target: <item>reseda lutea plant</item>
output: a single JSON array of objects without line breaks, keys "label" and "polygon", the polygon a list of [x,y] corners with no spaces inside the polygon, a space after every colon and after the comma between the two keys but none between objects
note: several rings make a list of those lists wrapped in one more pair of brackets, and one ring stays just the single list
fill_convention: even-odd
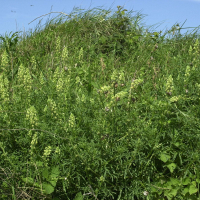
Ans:
[{"label": "reseda lutea plant", "polygon": [[131,17],[125,8],[119,7],[115,13],[101,9],[78,13],[72,13],[66,21],[60,18],[48,21],[44,29],[31,32],[29,37],[23,38],[15,45],[18,50],[12,61],[15,72],[12,80],[8,69],[11,62],[10,54],[3,46],[0,50],[0,158],[0,199],[33,199],[37,198],[56,199],[143,199],[169,199],[199,199],[199,154],[199,117],[200,113],[199,106],[200,83],[199,49],[199,38],[189,38],[184,36],[173,39],[166,39],[157,33],[153,39],[151,34],[142,35],[144,27],[139,28],[139,16]]}]

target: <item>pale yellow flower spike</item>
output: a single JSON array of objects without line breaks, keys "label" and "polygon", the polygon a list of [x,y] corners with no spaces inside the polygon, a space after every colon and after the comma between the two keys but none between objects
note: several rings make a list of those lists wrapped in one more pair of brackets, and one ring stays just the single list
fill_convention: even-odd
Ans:
[{"label": "pale yellow flower spike", "polygon": [[71,113],[69,119],[68,123],[69,121],[69,127],[74,128],[75,126],[75,115],[74,117],[73,113]]},{"label": "pale yellow flower spike", "polygon": [[31,106],[27,111],[26,118],[30,123],[32,126],[33,127],[37,126],[38,125],[38,121],[37,112],[34,106]]},{"label": "pale yellow flower spike", "polygon": [[9,62],[8,57],[8,53],[7,55],[6,49],[3,53],[2,57],[1,64],[2,67],[5,72],[7,71],[6,67],[8,66]]},{"label": "pale yellow flower spike", "polygon": [[166,87],[166,93],[171,94],[173,92],[174,88],[172,75],[170,75],[167,80]]}]

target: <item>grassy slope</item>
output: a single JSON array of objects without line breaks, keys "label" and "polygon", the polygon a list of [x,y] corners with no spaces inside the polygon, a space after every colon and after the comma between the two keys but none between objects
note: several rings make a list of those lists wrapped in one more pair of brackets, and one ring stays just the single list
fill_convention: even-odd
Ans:
[{"label": "grassy slope", "polygon": [[174,198],[195,199],[199,198],[199,103],[200,81],[199,72],[199,50],[198,35],[194,34],[182,36],[177,33],[168,39],[160,34],[145,34],[144,28],[139,26],[141,16],[130,17],[122,7],[118,7],[118,11],[107,17],[110,11],[102,10],[93,10],[77,14],[72,12],[70,20],[65,20],[60,16],[55,20],[48,21],[43,30],[36,30],[20,38],[16,33],[9,37],[3,37],[3,42],[0,51],[1,58],[0,93],[0,121],[1,127],[0,142],[1,159],[0,163],[2,174],[0,181],[0,198],[9,199],[11,194],[16,199],[37,199],[47,197],[51,199],[83,199],[144,199],[144,190],[149,192],[148,199],[170,199]]}]

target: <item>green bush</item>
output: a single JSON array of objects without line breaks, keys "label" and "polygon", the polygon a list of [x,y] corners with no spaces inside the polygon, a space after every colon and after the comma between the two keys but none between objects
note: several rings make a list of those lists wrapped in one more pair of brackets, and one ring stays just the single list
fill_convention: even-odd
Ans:
[{"label": "green bush", "polygon": [[1,57],[0,68],[0,161],[0,199],[7,199],[111,199],[199,199],[199,147],[200,143],[199,132],[199,100],[200,90],[199,41],[197,35],[174,37],[167,39],[159,33],[145,34],[144,28],[139,26],[141,16],[132,17],[120,5],[111,17],[106,16],[112,11],[100,10],[92,10],[78,14],[73,11],[68,20],[63,21],[62,17],[51,20],[47,23],[44,29],[32,32],[23,37],[13,34],[10,39],[6,37],[2,41],[16,41],[11,51],[6,45],[2,45],[0,52]]}]

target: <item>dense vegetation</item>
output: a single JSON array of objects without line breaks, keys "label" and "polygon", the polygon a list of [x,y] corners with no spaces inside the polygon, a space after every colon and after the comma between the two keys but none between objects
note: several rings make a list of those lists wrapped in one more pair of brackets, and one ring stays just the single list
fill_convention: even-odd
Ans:
[{"label": "dense vegetation", "polygon": [[92,199],[136,200],[147,199],[151,200],[180,199],[200,199],[200,119],[200,50],[197,32],[181,35],[175,26],[169,31],[163,34],[156,32],[149,33],[141,24],[141,14],[132,17],[130,12],[119,6],[115,13],[108,10],[94,9],[87,11],[74,11],[68,16],[61,14],[57,18],[49,20],[42,29],[36,28],[34,32],[15,33],[1,37],[0,56],[0,199],[67,199],[71,200]]}]

